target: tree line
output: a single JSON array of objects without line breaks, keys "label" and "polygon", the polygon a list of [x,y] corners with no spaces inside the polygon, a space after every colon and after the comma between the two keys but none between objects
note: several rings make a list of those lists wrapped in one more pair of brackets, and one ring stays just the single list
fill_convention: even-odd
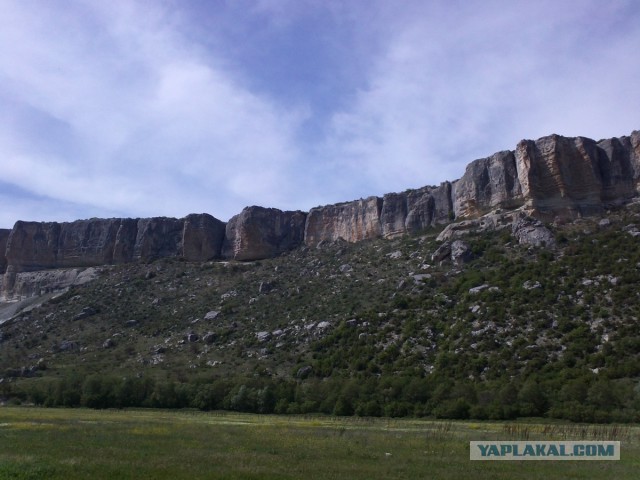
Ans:
[{"label": "tree line", "polygon": [[21,383],[14,387],[6,382],[0,387],[0,397],[12,403],[27,403],[49,407],[126,408],[192,408],[204,410],[223,410],[269,414],[325,414],[345,416],[388,417],[431,417],[453,419],[484,419],[499,420],[520,417],[547,417],[582,422],[640,422],[640,397],[632,380],[600,378],[593,374],[567,379],[543,379],[532,376],[523,381],[500,380],[485,382],[455,380],[438,375],[422,376],[402,376],[309,378],[304,380],[280,379],[266,376],[206,379],[185,383],[174,380],[95,374]]}]

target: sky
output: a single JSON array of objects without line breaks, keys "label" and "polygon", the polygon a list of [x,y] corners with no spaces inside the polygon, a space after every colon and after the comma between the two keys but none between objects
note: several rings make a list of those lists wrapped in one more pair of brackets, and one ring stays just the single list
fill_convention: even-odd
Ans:
[{"label": "sky", "polygon": [[10,228],[17,220],[64,221],[96,217],[183,217],[190,213],[208,213],[224,222],[250,204],[296,211],[461,178],[468,163],[502,150],[513,150],[518,141],[553,134],[599,139],[627,135],[640,128],[640,4],[635,0],[226,0],[0,0],[0,228]]}]

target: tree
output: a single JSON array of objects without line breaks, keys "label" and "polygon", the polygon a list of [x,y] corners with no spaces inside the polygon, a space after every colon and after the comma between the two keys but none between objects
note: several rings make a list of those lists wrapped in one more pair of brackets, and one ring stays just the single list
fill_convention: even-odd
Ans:
[{"label": "tree", "polygon": [[534,380],[527,380],[518,392],[518,399],[520,414],[523,416],[541,416],[546,412],[547,406],[547,398],[538,382]]}]

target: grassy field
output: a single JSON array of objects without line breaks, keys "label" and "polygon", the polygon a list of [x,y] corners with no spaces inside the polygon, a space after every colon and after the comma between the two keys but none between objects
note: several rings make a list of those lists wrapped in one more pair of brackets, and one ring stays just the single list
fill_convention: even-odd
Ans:
[{"label": "grassy field", "polygon": [[[640,470],[640,426],[583,426],[529,422],[506,423],[371,419],[322,417],[268,416],[182,411],[100,411],[77,409],[49,409],[2,407],[0,411],[0,479],[169,479],[190,478],[261,479],[390,479],[529,478],[549,480],[555,478],[636,479]],[[574,440],[585,439],[621,440],[621,461],[469,462],[469,440]]]}]

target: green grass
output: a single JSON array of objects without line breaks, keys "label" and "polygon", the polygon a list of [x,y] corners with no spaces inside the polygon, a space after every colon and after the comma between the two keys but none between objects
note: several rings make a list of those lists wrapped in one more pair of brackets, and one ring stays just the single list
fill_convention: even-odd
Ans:
[{"label": "green grass", "polygon": [[[640,428],[607,426],[577,427],[569,424],[460,422],[322,417],[268,416],[182,411],[99,411],[79,409],[45,409],[0,407],[0,479],[157,479],[168,478],[283,479],[321,479],[344,478],[354,479],[469,478],[538,478],[547,480],[554,478],[636,478],[640,462]],[[570,439],[593,434],[618,437],[606,439],[622,441],[622,461],[583,462],[575,461],[553,462],[469,462],[469,440],[517,439],[525,436],[530,439]]]}]

